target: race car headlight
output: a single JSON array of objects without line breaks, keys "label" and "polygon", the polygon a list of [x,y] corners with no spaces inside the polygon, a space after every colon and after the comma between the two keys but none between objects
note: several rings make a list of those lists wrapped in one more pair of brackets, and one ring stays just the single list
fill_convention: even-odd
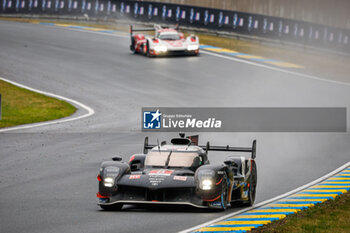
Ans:
[{"label": "race car headlight", "polygon": [[156,52],[166,52],[167,50],[167,46],[157,45],[159,46],[155,46],[154,49]]},{"label": "race car headlight", "polygon": [[109,187],[113,187],[115,180],[114,182],[115,178],[109,177],[105,177],[103,182],[104,186]]},{"label": "race car headlight", "polygon": [[197,45],[188,45],[187,49],[190,50],[196,50],[200,47]]},{"label": "race car headlight", "polygon": [[200,188],[204,190],[210,190],[212,187],[212,180],[206,179],[205,179],[201,181],[200,184]]},{"label": "race car headlight", "polygon": [[205,169],[207,170],[202,170],[198,171],[197,177],[198,181],[198,185],[200,189],[204,190],[208,190],[212,189],[213,183],[214,178],[215,180],[215,171]]}]

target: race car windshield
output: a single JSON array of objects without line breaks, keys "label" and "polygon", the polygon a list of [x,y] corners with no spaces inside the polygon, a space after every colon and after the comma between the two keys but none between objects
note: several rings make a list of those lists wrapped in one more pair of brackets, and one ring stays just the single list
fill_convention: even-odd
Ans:
[{"label": "race car windshield", "polygon": [[164,40],[179,40],[180,38],[181,37],[177,34],[160,34],[159,37],[159,39]]},{"label": "race car windshield", "polygon": [[[197,153],[190,152],[166,151],[150,151],[146,157],[145,164],[145,166],[160,167],[190,167],[193,163],[195,157],[199,157]],[[168,155],[171,153],[171,156]]]}]

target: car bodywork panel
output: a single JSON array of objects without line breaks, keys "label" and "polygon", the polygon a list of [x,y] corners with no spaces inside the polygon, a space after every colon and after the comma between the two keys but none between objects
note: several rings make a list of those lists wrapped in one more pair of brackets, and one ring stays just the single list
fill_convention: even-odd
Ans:
[{"label": "car bodywork panel", "polygon": [[[243,204],[252,205],[255,199],[256,181],[256,172],[255,155],[256,145],[254,140],[252,148],[212,147],[212,150],[252,152],[252,156],[249,159],[242,156],[228,156],[222,164],[216,165],[211,165],[207,157],[208,152],[211,148],[208,143],[204,146],[191,145],[191,140],[184,138],[178,138],[172,140],[172,144],[158,145],[148,145],[148,138],[145,138],[144,154],[136,154],[131,157],[129,163],[118,161],[111,161],[103,162],[98,175],[99,185],[99,191],[97,194],[99,200],[98,204],[103,208],[114,205],[122,206],[124,204],[174,204],[194,206],[200,208],[209,208],[224,209],[232,203],[237,202]],[[183,163],[184,157],[175,158],[178,156],[187,156],[185,155],[193,156],[188,160]],[[155,157],[156,160],[147,159],[147,156]],[[148,153],[147,149],[152,149]]]},{"label": "car bodywork panel", "polygon": [[[199,40],[197,36],[193,35],[187,36],[185,39],[184,33],[178,32],[178,28],[163,28],[159,25],[155,25],[151,28],[134,29],[130,25],[130,33],[131,41],[130,50],[134,53],[139,53],[150,57],[155,56],[180,55],[199,55]],[[153,31],[155,32],[154,36],[147,35],[143,34],[132,34],[135,32],[141,32],[144,31]]]}]

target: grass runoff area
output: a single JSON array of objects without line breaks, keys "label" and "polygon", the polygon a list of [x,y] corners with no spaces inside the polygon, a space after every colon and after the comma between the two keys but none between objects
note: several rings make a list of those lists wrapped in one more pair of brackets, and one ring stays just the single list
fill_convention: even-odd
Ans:
[{"label": "grass runoff area", "polygon": [[75,107],[68,103],[63,101],[24,89],[8,83],[4,81],[0,80],[0,91],[2,102],[2,117],[0,121],[0,128],[8,127],[25,124],[52,120],[68,116],[72,114],[76,111]]},{"label": "grass runoff area", "polygon": [[267,232],[272,233],[341,233],[350,233],[350,192],[348,192],[336,197],[334,200],[329,200],[310,208],[306,210],[303,210],[295,214],[288,215],[286,218],[282,219],[252,230],[249,232],[256,233],[263,233]]}]

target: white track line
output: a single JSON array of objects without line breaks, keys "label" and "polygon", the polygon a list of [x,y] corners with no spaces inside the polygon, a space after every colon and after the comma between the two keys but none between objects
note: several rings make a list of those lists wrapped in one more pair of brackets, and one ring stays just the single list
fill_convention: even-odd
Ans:
[{"label": "white track line", "polygon": [[59,123],[63,123],[76,120],[82,119],[93,115],[96,112],[91,108],[89,107],[84,104],[72,99],[58,95],[51,93],[35,89],[15,82],[4,78],[0,77],[0,80],[2,80],[22,88],[28,89],[28,90],[52,97],[62,100],[66,101],[86,110],[87,112],[88,113],[78,116],[74,117],[70,117],[56,120],[39,123],[20,125],[22,126],[17,126],[0,129],[0,133],[5,132],[24,129],[50,125]]},{"label": "white track line", "polygon": [[228,214],[210,221],[204,223],[185,230],[178,232],[179,233],[188,233],[193,231],[197,229],[223,220],[228,218],[242,213],[253,209],[258,208],[286,197],[305,189],[317,184],[330,177],[333,176],[346,168],[350,166],[350,162],[348,162],[335,170],[321,177],[320,178],[300,187],[283,194],[265,201],[259,203],[251,207],[235,212]]},{"label": "white track line", "polygon": [[247,60],[234,57],[231,57],[219,54],[213,52],[205,51],[201,50],[201,54],[202,53],[218,57],[239,62],[256,66],[272,70],[285,73],[294,75],[310,79],[327,82],[340,85],[350,86],[350,83],[343,82],[339,81],[331,80],[315,76],[301,73],[289,70],[282,69],[280,68],[274,67],[267,65]]}]

